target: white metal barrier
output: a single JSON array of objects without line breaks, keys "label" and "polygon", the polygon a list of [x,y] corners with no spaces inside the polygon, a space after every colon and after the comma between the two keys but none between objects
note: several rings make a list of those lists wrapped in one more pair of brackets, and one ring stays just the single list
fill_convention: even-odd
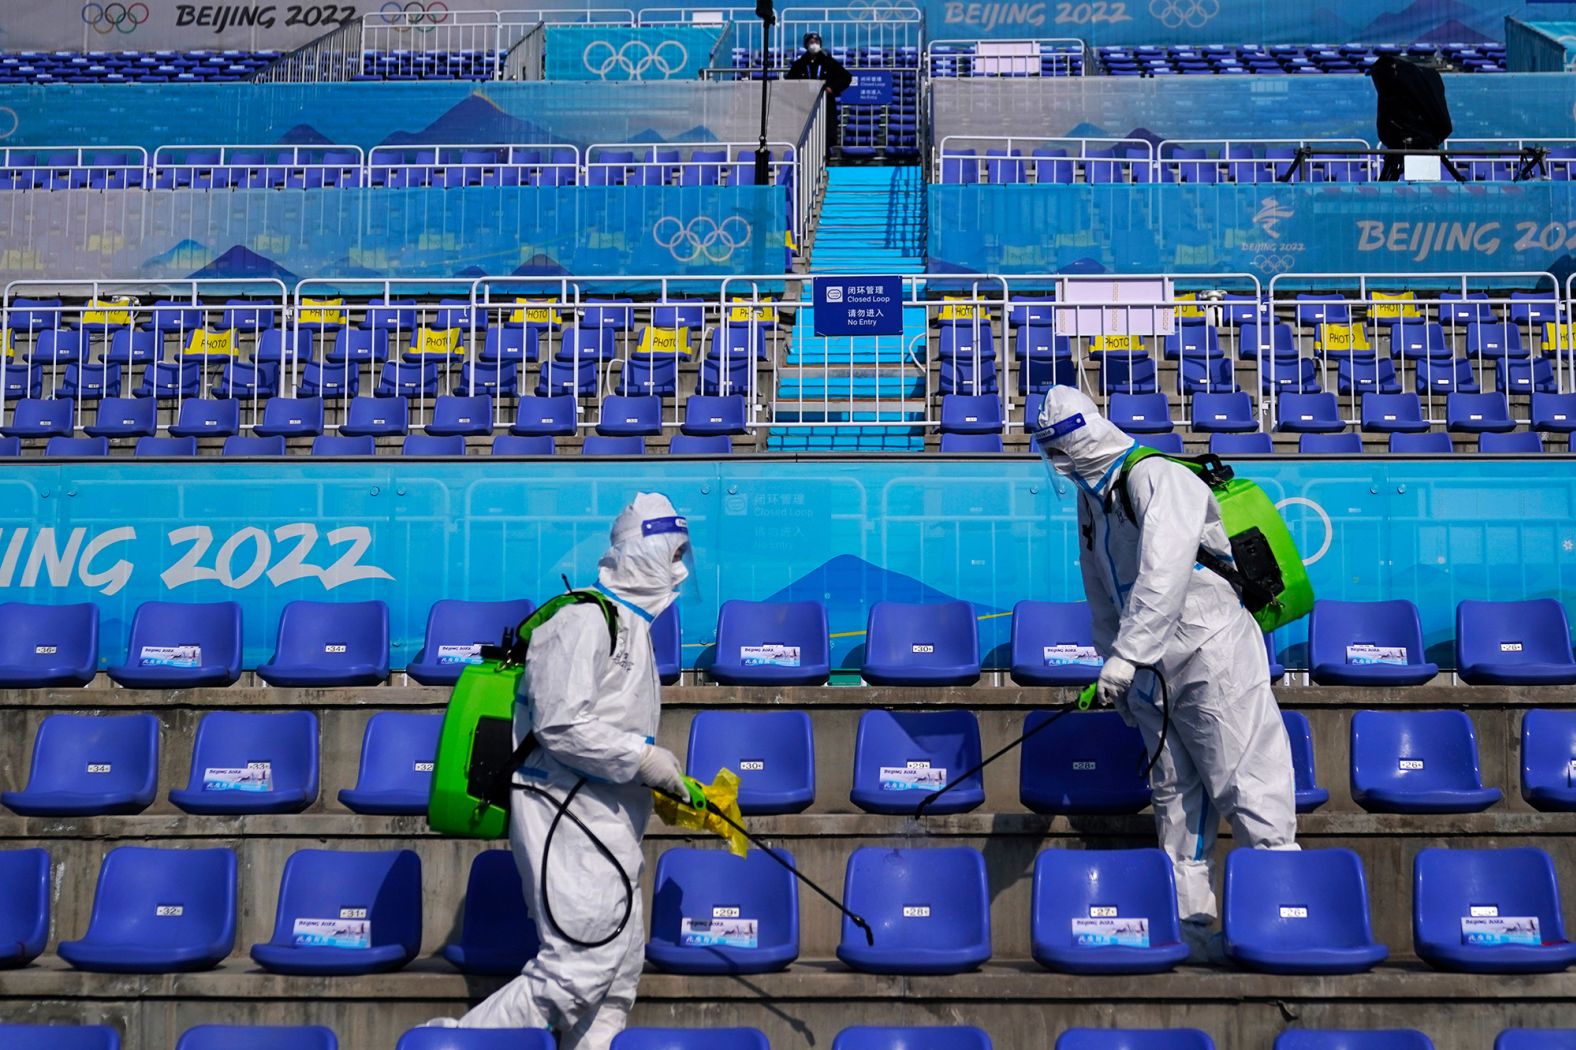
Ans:
[{"label": "white metal barrier", "polygon": [[932,178],[939,183],[1046,184],[1091,183],[1146,183],[1154,180],[1154,146],[1148,140],[1119,138],[1060,138],[1040,136],[987,136],[956,134],[943,137],[933,159]]},{"label": "white metal barrier", "polygon": [[564,143],[506,144],[458,143],[373,147],[367,159],[368,185],[395,188],[486,186],[550,186],[573,185],[580,181],[581,161],[579,147]]},{"label": "white metal barrier", "polygon": [[360,147],[351,145],[322,145],[298,146],[232,144],[161,146],[152,155],[151,184],[156,189],[192,188],[281,189],[307,189],[366,185],[366,154]]},{"label": "white metal barrier", "polygon": [[976,40],[954,39],[928,41],[926,47],[923,67],[926,76],[931,78],[974,77],[1007,78],[1077,76],[1084,75],[1092,64],[1085,41],[1075,38],[1026,38],[1017,40]]},{"label": "white metal barrier", "polygon": [[1272,183],[1286,181],[1372,181],[1380,174],[1373,157],[1360,155],[1347,159],[1323,156],[1297,161],[1297,151],[1302,148],[1370,150],[1374,148],[1368,141],[1357,138],[1300,139],[1294,138],[1164,139],[1157,148],[1157,159],[1162,175],[1181,182]]},{"label": "white metal barrier", "polygon": [[0,189],[74,189],[81,188],[117,189],[143,187],[149,162],[146,149],[136,146],[64,146],[60,147],[6,147],[0,150]]}]

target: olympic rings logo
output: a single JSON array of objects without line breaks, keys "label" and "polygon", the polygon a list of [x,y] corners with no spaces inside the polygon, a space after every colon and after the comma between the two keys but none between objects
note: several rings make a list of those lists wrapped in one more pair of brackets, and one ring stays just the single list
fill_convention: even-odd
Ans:
[{"label": "olympic rings logo", "polygon": [[101,35],[107,35],[114,32],[130,34],[149,19],[151,13],[147,3],[136,2],[129,5],[118,2],[103,4],[89,1],[81,10],[82,21]]},{"label": "olympic rings logo", "polygon": [[684,263],[699,261],[702,257],[714,263],[726,262],[738,250],[750,242],[752,231],[748,222],[740,216],[730,216],[719,223],[710,216],[698,216],[686,223],[673,216],[665,216],[657,221],[652,230],[652,235],[660,247],[668,249],[675,260]]},{"label": "olympic rings logo", "polygon": [[392,26],[399,32],[407,32],[414,28],[428,33],[432,28],[449,20],[451,11],[443,0],[431,0],[427,2],[420,0],[388,0],[380,8],[378,14],[384,24]]},{"label": "olympic rings logo", "polygon": [[[604,40],[593,41],[583,53],[583,64],[588,71],[605,80],[615,71],[623,74],[619,79],[639,80],[650,79],[667,79],[682,71],[688,62],[688,51],[680,42],[673,40],[663,41],[654,48],[644,40],[628,40],[616,50],[612,43]],[[661,76],[645,75],[654,68]]]},{"label": "olympic rings logo", "polygon": [[1202,27],[1215,18],[1220,12],[1220,0],[1151,0],[1149,7],[1150,14],[1167,27],[1174,29],[1184,26],[1197,29]]},{"label": "olympic rings logo", "polygon": [[913,16],[912,20],[918,21],[918,13],[912,2],[901,2],[901,0],[848,0],[845,10],[851,13],[849,20],[856,21],[868,21],[885,20],[894,15]]},{"label": "olympic rings logo", "polygon": [[1294,255],[1283,253],[1262,253],[1254,256],[1252,260],[1253,266],[1262,273],[1276,274],[1287,272],[1293,269],[1297,263]]}]

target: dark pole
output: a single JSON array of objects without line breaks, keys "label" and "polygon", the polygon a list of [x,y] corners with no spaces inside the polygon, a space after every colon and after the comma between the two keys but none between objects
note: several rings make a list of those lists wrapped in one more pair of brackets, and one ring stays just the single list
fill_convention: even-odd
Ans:
[{"label": "dark pole", "polygon": [[769,55],[771,28],[776,21],[772,0],[758,0],[757,11],[763,21],[763,38],[761,72],[762,82],[760,132],[758,146],[755,156],[755,185],[770,185],[770,154],[767,146],[769,94],[771,67]]}]

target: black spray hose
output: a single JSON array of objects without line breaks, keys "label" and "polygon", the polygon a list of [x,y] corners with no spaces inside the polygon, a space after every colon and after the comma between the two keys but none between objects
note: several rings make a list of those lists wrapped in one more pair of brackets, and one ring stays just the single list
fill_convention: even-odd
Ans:
[{"label": "black spray hose", "polygon": [[1030,738],[1056,722],[1071,711],[1087,706],[1081,703],[1064,705],[1038,726],[1026,732],[991,755],[973,768],[953,779],[939,790],[927,795],[919,801],[915,811],[915,817],[923,817],[928,806],[952,788],[972,778],[992,763]]},{"label": "black spray hose", "polygon": [[[744,836],[753,844],[787,870],[796,878],[836,908],[865,934],[868,945],[874,946],[873,931],[865,919],[847,908],[837,899],[776,852],[764,841],[752,833],[740,823],[734,821],[714,806],[707,811]],[[664,796],[689,807],[689,800],[661,790]]]},{"label": "black spray hose", "polygon": [[[588,949],[598,948],[609,944],[623,933],[632,915],[635,890],[628,874],[608,847],[578,816],[569,811],[569,804],[588,781],[581,776],[560,803],[547,791],[531,785],[515,785],[522,790],[541,796],[555,803],[557,810],[550,825],[543,845],[540,874],[544,919],[562,937],[575,946]],[[623,914],[613,931],[599,940],[582,940],[568,933],[555,918],[550,902],[548,871],[548,860],[552,843],[560,822],[566,816],[578,827],[616,872],[624,886],[625,900]]]}]

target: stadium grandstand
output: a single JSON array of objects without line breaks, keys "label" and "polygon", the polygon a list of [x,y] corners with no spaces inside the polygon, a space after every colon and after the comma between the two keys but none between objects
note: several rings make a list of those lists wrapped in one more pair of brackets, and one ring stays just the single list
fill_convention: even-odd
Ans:
[{"label": "stadium grandstand", "polygon": [[[674,508],[635,531],[682,530],[695,567],[647,620],[663,715],[642,756],[669,750],[696,782],[735,782],[750,845],[652,817],[630,903],[645,964],[621,1050],[1576,1050],[1576,652],[1576,25],[1573,5],[1511,0],[776,1],[571,1],[534,10],[497,0],[325,3],[7,0],[0,26],[0,1050],[603,1050],[594,1027],[444,1028],[571,939],[532,905],[509,842],[434,831],[440,740],[457,682],[563,589],[605,580],[609,528],[638,492],[662,492]],[[1280,709],[1271,729],[1301,849],[1252,848],[1229,808],[1263,788],[1256,751],[1213,780],[1172,665],[1136,665],[1166,692],[1160,737],[1129,708],[1078,710],[1120,677],[1097,545],[1127,616],[1148,607],[1090,508],[1139,529],[1129,476],[1070,485],[1056,409],[1075,391],[1141,449],[1258,483],[1313,589],[1307,613],[1263,629],[1236,529],[1225,573],[1189,538],[1179,594],[1228,574],[1252,658],[1209,666],[1202,692],[1267,674]],[[1399,62],[1435,74],[1453,125],[1441,141],[1397,150],[1376,125],[1376,72]],[[1211,859],[1220,920],[1200,944],[1178,872]],[[811,40],[850,81],[837,95],[793,72]],[[1189,857],[1166,834],[1181,776],[1195,776]],[[558,895],[616,883],[594,854]]]}]

